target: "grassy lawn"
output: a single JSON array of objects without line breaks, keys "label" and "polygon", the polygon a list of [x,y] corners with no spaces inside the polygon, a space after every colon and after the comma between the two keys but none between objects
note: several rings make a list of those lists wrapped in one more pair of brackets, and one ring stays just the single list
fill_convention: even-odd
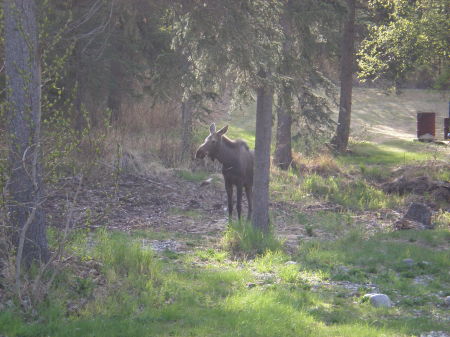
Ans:
[{"label": "grassy lawn", "polygon": [[[366,240],[357,230],[334,242],[311,241],[300,244],[297,255],[289,256],[279,251],[269,251],[252,260],[231,260],[227,252],[220,249],[195,250],[178,254],[157,254],[140,244],[141,236],[100,232],[95,237],[97,244],[94,248],[88,248],[86,240],[79,236],[73,240],[72,248],[81,262],[97,261],[101,284],[92,277],[81,278],[69,267],[60,275],[50,296],[39,308],[41,315],[39,320],[18,315],[13,307],[0,313],[0,333],[8,336],[262,336],[408,336],[431,330],[450,331],[448,323],[443,320],[448,310],[439,306],[440,296],[449,295],[450,281],[448,274],[441,272],[450,269],[450,251],[437,248],[450,244],[450,233],[446,231],[422,232],[400,232],[378,235]],[[389,295],[396,306],[388,309],[373,308],[362,300],[362,295],[370,290],[366,285],[376,283],[380,291]],[[428,284],[415,283],[414,275],[427,275]],[[344,280],[360,286],[356,291],[346,290]],[[410,267],[401,262],[405,258],[412,258],[416,263]],[[67,310],[71,303],[82,303],[74,310]],[[141,233],[143,237],[150,237],[152,233]],[[417,250],[416,242],[421,242],[422,248]]]},{"label": "grassy lawn", "polygon": [[369,142],[364,142],[354,143],[350,145],[350,154],[341,156],[338,158],[342,163],[347,164],[359,165],[372,164],[385,165],[389,166],[410,164],[416,162],[431,160],[443,160],[447,158],[447,156],[440,145],[431,144],[413,141],[399,140],[391,140],[380,144]]}]

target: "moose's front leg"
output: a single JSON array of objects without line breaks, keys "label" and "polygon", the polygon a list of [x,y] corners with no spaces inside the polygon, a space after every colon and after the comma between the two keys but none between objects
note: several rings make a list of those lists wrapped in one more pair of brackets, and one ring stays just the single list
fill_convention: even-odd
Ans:
[{"label": "moose's front leg", "polygon": [[233,185],[230,181],[226,179],[225,181],[225,185],[228,201],[228,207],[229,219],[233,218],[232,217],[233,203]]}]

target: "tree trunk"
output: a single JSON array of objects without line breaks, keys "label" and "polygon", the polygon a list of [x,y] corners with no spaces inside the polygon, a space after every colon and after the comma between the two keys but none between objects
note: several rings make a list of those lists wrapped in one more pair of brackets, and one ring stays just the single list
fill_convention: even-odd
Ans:
[{"label": "tree trunk", "polygon": [[40,69],[38,53],[38,38],[36,18],[35,14],[36,8],[33,0],[5,0],[3,4],[5,24],[5,61],[7,97],[7,114],[9,121],[10,145],[9,157],[10,177],[8,184],[8,189],[10,201],[10,221],[15,230],[13,241],[18,248],[21,241],[23,249],[22,261],[28,265],[35,261],[46,261],[49,257],[42,204],[42,183],[40,161],[40,136],[41,114],[40,106],[41,94],[41,86]]},{"label": "tree trunk", "polygon": [[286,111],[285,101],[284,103],[281,97],[280,102],[277,112],[277,129],[276,140],[275,161],[276,165],[283,170],[287,170],[291,164],[292,160],[291,132],[292,118],[292,114]]},{"label": "tree trunk", "polygon": [[191,158],[192,142],[193,117],[193,103],[191,99],[187,99],[182,101],[182,113],[182,149],[181,147],[182,155],[182,159],[185,160]]},{"label": "tree trunk", "polygon": [[75,64],[74,68],[76,87],[75,99],[74,104],[76,117],[74,118],[75,122],[75,126],[76,131],[82,132],[86,127],[87,124],[84,112],[84,101],[85,97],[84,92],[85,81],[83,59],[82,50],[82,46],[79,40],[75,43],[74,54]]},{"label": "tree trunk", "polygon": [[342,152],[346,151],[348,143],[350,131],[352,95],[352,77],[353,73],[354,51],[355,29],[355,0],[347,0],[348,11],[348,15],[344,25],[344,29],[342,45],[340,82],[341,82],[339,111],[338,124],[336,134],[333,140],[333,144],[338,152]]},{"label": "tree trunk", "polygon": [[[276,140],[275,163],[280,169],[287,170],[291,164],[292,160],[291,130],[292,122],[292,112],[289,104],[292,98],[292,90],[289,84],[285,84],[282,92],[279,98],[279,102],[277,112],[277,129]],[[284,58],[281,72],[288,76],[289,74],[289,55],[291,54],[292,46],[292,29],[289,23],[286,12],[288,13],[292,5],[292,1],[287,1],[285,9],[285,13],[281,18],[280,23],[282,27],[285,38],[283,45]]]},{"label": "tree trunk", "polygon": [[110,66],[109,73],[110,82],[108,88],[108,92],[107,105],[110,110],[111,114],[110,119],[110,123],[113,124],[118,122],[120,118],[122,98],[122,87],[125,76],[124,72],[122,70],[123,67],[120,61],[121,58],[124,53],[123,48],[119,42],[116,47],[116,55],[114,55],[110,61]]},{"label": "tree trunk", "polygon": [[269,190],[270,168],[270,153],[271,141],[273,88],[264,85],[257,89],[256,129],[255,146],[254,176],[253,185],[253,204],[252,223],[254,227],[259,229],[264,232],[269,232]]},{"label": "tree trunk", "polygon": [[111,82],[109,85],[108,96],[107,101],[107,105],[110,110],[111,115],[110,118],[110,122],[112,125],[118,122],[120,118],[121,107],[122,97],[122,92],[119,83],[121,80],[120,65],[115,59],[111,66]]}]

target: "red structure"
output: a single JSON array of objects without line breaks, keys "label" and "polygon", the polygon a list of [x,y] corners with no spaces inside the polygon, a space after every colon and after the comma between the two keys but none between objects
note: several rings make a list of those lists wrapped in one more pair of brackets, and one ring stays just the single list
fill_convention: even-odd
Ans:
[{"label": "red structure", "polygon": [[444,139],[446,140],[450,139],[450,118],[444,118]]},{"label": "red structure", "polygon": [[435,129],[435,123],[436,113],[432,112],[418,112],[417,115],[417,136],[420,140],[425,135],[430,135],[434,138],[436,136]]}]

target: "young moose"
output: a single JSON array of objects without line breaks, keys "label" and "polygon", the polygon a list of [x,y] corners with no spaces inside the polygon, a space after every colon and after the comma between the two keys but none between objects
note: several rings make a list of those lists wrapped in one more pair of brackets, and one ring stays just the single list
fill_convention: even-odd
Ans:
[{"label": "young moose", "polygon": [[248,204],[248,221],[251,217],[252,207],[253,162],[253,152],[249,150],[248,146],[243,140],[232,140],[223,135],[228,131],[228,125],[217,131],[214,122],[210,127],[210,134],[196,152],[196,158],[204,158],[207,154],[212,160],[216,159],[223,165],[222,172],[224,177],[226,190],[228,199],[228,208],[229,216],[231,219],[233,207],[233,185],[236,185],[237,195],[237,208],[238,218],[241,219],[241,208],[243,187],[245,188]]}]

